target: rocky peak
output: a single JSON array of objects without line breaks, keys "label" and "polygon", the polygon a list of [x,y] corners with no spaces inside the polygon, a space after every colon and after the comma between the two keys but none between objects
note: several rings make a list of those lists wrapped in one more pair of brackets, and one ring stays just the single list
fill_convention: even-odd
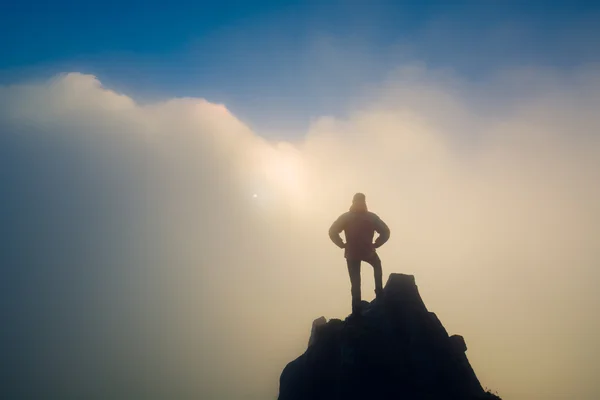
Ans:
[{"label": "rocky peak", "polygon": [[458,400],[499,399],[496,395],[485,392],[469,363],[465,353],[467,349],[464,337],[457,335],[450,336],[434,313],[428,311],[419,293],[414,276],[401,274],[391,274],[384,289],[382,300],[364,301],[361,314],[348,316],[345,320],[318,318],[313,323],[307,350],[299,357],[288,364],[281,373],[279,400],[323,400],[342,399],[346,400],[409,399],[454,399]]}]

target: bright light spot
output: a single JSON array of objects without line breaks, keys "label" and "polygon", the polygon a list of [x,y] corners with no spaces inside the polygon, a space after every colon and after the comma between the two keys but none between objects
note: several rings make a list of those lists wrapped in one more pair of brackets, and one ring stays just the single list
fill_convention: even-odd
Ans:
[{"label": "bright light spot", "polygon": [[285,192],[289,196],[298,198],[301,194],[303,190],[304,172],[301,157],[292,146],[284,144],[280,144],[269,156],[265,166],[267,176],[271,179],[273,183]]},{"label": "bright light spot", "polygon": [[305,161],[300,151],[290,144],[286,143],[279,143],[275,145],[270,144],[256,149],[256,153],[252,154],[255,162],[252,169],[246,172],[246,181],[247,187],[251,194],[252,198],[270,209],[283,209],[299,211],[307,206],[307,187],[308,179]]}]

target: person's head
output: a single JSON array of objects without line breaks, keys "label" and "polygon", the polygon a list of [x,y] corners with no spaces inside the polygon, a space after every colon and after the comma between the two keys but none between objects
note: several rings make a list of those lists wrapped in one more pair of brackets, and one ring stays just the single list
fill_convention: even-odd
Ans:
[{"label": "person's head", "polygon": [[352,204],[350,208],[350,211],[363,212],[367,212],[366,197],[363,193],[357,193],[353,196],[352,203]]}]

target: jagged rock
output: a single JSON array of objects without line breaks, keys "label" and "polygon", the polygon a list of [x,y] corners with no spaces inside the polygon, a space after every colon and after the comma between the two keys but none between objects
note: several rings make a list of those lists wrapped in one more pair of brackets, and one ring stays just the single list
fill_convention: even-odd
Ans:
[{"label": "jagged rock", "polygon": [[312,326],[308,346],[311,346],[314,342],[316,340],[317,330],[319,327],[325,325],[327,321],[325,317],[321,315],[321,317],[314,320]]},{"label": "jagged rock", "polygon": [[428,311],[420,296],[413,275],[391,274],[385,287],[383,301],[363,302],[362,315],[350,316],[344,320],[333,319],[328,322],[323,316],[313,322],[308,348],[305,353],[287,365],[281,374],[279,400],[330,400],[427,399],[470,400],[499,398],[485,392],[471,367],[465,354],[466,346],[463,336],[455,335],[450,337],[435,314]]},{"label": "jagged rock", "polygon": [[452,340],[452,345],[457,352],[459,352],[463,353],[467,351],[467,348],[466,343],[463,337],[459,335],[452,335],[450,338],[451,342]]}]

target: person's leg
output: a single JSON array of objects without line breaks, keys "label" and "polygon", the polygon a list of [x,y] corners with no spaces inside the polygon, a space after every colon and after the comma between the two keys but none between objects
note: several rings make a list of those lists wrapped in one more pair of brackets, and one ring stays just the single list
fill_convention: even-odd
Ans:
[{"label": "person's leg", "polygon": [[373,268],[374,272],[375,288],[375,293],[377,298],[381,297],[383,293],[382,272],[382,264],[380,259],[378,255],[375,253],[365,261],[369,263]]},{"label": "person's leg", "polygon": [[355,313],[357,312],[360,306],[361,300],[361,277],[360,273],[361,259],[346,259],[347,261],[348,272],[350,277],[351,286],[352,306],[352,312]]}]

